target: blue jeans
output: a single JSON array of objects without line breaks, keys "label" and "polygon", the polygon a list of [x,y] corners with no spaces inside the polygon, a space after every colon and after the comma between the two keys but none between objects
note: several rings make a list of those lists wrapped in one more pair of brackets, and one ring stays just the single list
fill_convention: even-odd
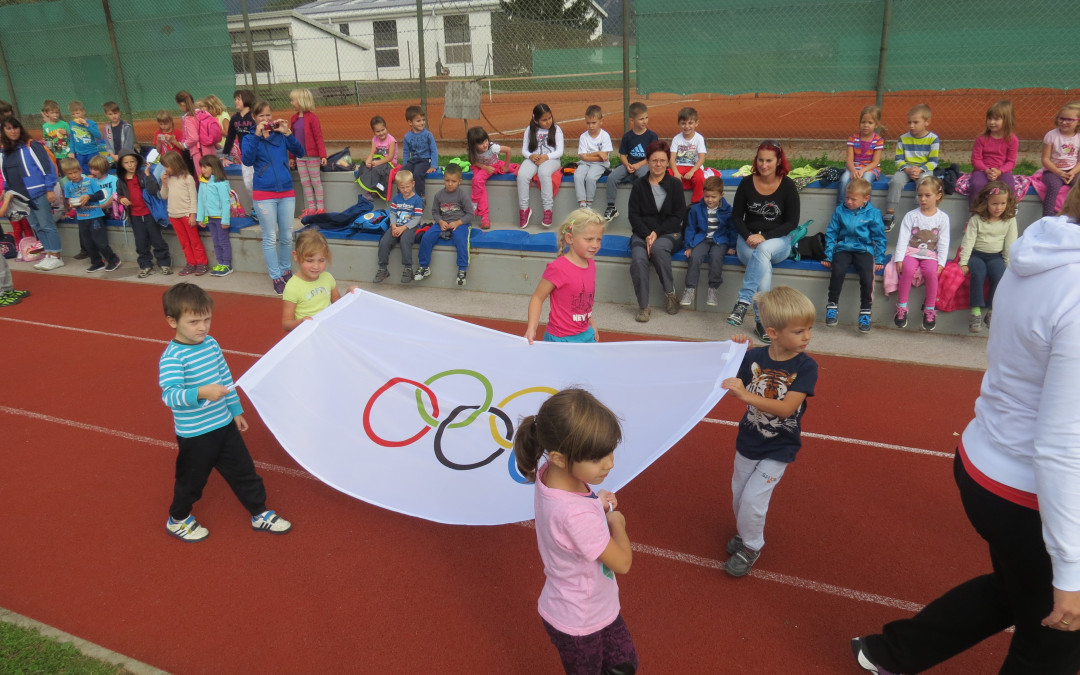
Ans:
[{"label": "blue jeans", "polygon": [[767,239],[755,248],[751,248],[742,237],[738,238],[736,245],[737,254],[740,260],[746,267],[743,282],[738,294],[738,301],[751,304],[754,294],[760,291],[767,291],[771,289],[773,265],[783,261],[789,257],[791,249],[791,239],[789,235],[772,239]]},{"label": "blue jeans", "polygon": [[[996,289],[1005,271],[1006,267],[1002,253],[987,253],[973,249],[968,264],[970,276],[970,307],[991,308]],[[984,288],[987,277],[990,281],[989,293],[984,300]]]},{"label": "blue jeans", "polygon": [[42,245],[45,252],[59,255],[61,251],[61,243],[56,224],[52,215],[52,209],[46,193],[31,200],[28,218],[32,229]]},{"label": "blue jeans", "polygon": [[262,248],[269,276],[273,279],[281,278],[291,267],[291,257],[293,241],[293,226],[295,206],[295,196],[277,199],[257,200],[253,202],[253,207],[257,214],[262,234]]},{"label": "blue jeans", "polygon": [[[457,250],[457,267],[459,271],[467,270],[469,263],[469,243],[471,228],[470,224],[464,224],[453,230],[452,240]],[[420,268],[430,267],[433,247],[440,241],[441,230],[438,225],[434,223],[428,231],[423,234],[419,248],[418,261]]]}]

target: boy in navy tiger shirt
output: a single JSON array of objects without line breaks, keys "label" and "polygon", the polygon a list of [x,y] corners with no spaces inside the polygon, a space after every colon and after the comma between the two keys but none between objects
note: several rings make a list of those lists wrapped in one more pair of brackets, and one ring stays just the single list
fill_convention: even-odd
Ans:
[{"label": "boy in navy tiger shirt", "polygon": [[[816,362],[804,352],[811,338],[816,311],[811,301],[803,294],[789,287],[781,286],[754,296],[758,312],[772,344],[747,350],[737,377],[725,379],[721,386],[747,405],[747,410],[738,427],[732,484],[733,504],[738,533],[725,545],[730,557],[724,568],[732,576],[745,576],[758,558],[764,543],[765,518],[773,490],[801,447],[801,420],[806,408],[806,398],[814,395],[818,371]],[[750,344],[750,337],[740,334],[732,337],[733,341]]]}]

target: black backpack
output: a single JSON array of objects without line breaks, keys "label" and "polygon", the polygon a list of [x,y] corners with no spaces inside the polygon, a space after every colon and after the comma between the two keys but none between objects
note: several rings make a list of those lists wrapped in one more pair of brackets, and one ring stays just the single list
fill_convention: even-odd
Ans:
[{"label": "black backpack", "polygon": [[805,260],[816,260],[820,261],[825,259],[825,233],[818,232],[814,234],[809,234],[798,241],[797,246],[800,259]]}]

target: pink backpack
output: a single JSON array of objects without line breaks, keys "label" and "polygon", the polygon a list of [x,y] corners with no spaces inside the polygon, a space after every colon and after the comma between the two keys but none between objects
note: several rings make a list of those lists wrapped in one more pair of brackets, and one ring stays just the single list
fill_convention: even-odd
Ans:
[{"label": "pink backpack", "polygon": [[23,262],[34,262],[40,260],[44,257],[44,252],[43,247],[36,237],[25,236],[18,243],[18,255],[17,260]]},{"label": "pink backpack", "polygon": [[215,146],[222,138],[222,133],[221,126],[217,119],[212,116],[207,112],[202,110],[197,110],[196,115],[199,143],[204,146]]}]

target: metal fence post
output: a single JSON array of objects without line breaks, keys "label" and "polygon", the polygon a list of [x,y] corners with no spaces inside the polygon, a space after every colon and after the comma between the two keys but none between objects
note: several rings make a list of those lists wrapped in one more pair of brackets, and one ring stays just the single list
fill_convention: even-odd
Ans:
[{"label": "metal fence post", "polygon": [[891,23],[891,10],[892,0],[885,0],[883,4],[883,15],[881,35],[881,40],[876,87],[876,104],[879,108],[883,108],[883,98],[884,92],[890,21]]},{"label": "metal fence post", "polygon": [[257,100],[259,97],[259,90],[256,72],[255,60],[253,51],[251,30],[250,27],[246,0],[240,0],[244,30],[247,44],[247,53],[253,92]]},{"label": "metal fence post", "polygon": [[424,44],[425,43],[423,25],[423,0],[416,0],[416,9],[418,40],[418,62],[420,90],[421,108],[427,113],[427,91]]},{"label": "metal fence post", "polygon": [[334,45],[335,58],[337,74],[337,81],[341,82],[341,74],[339,53],[338,40],[336,37],[332,37]]},{"label": "metal fence post", "polygon": [[630,6],[630,0],[623,0],[622,5],[622,41],[623,77],[623,108],[624,132],[630,129],[629,111],[630,97],[630,59],[629,50],[630,28],[631,13]]},{"label": "metal fence post", "polygon": [[12,74],[7,66],[6,57],[4,53],[2,43],[0,43],[0,70],[3,71],[10,101],[13,108],[13,112],[15,116],[19,115],[19,108],[15,94]]},{"label": "metal fence post", "polygon": [[109,0],[102,0],[102,5],[105,21],[110,42],[112,55],[118,83],[121,94],[124,113],[129,123],[133,121],[133,112],[131,107],[118,49],[114,26],[111,15]]}]

